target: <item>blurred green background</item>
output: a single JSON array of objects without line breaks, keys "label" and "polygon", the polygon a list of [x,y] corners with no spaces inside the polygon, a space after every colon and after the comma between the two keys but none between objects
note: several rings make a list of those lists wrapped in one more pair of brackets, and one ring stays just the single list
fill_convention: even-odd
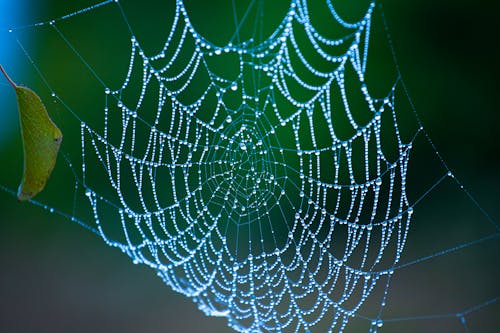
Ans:
[{"label": "blurred green background", "polygon": [[[12,195],[0,190],[0,332],[230,332],[224,319],[206,318],[189,299],[174,293],[149,269],[131,264],[128,258],[115,249],[107,247],[101,239],[64,219],[31,205],[18,203]],[[498,41],[500,3],[491,1],[419,1],[382,1],[404,79],[425,127],[449,166],[493,218],[500,219],[500,143],[498,95],[499,59]],[[451,313],[462,310],[500,294],[500,248],[498,239],[398,271],[393,280],[385,317]],[[445,182],[418,206],[402,262],[425,256],[441,249],[476,239],[492,232],[493,228],[467,197],[450,182]],[[102,89],[53,29],[43,28],[20,30],[16,35],[62,99],[78,114],[90,123],[100,124],[101,115],[91,110],[103,110]],[[17,83],[24,83],[39,92],[57,123],[64,128],[74,128],[76,123],[61,103],[55,101],[7,29],[59,17],[76,9],[91,5],[93,1],[19,1],[17,10],[10,1],[0,1],[0,61]],[[95,71],[113,88],[122,83],[129,56],[129,37],[116,9],[106,7],[61,23],[61,29]],[[16,189],[22,173],[22,152],[13,90],[1,79],[0,94],[2,105],[0,112],[0,184]],[[146,51],[157,49],[167,34],[172,15],[173,1],[161,5],[152,1],[122,0],[124,9]],[[222,41],[232,34],[233,22],[227,11],[232,1],[219,0],[214,2],[190,1],[187,6],[200,30]],[[457,319],[412,321],[384,325],[380,332],[463,332]],[[433,183],[440,174],[434,155],[422,140],[413,160],[413,179],[424,187]],[[498,316],[500,308],[498,303],[472,315],[468,320],[470,332],[497,332],[500,324]],[[65,199],[65,171],[56,169],[54,177],[61,180],[50,184],[39,199],[58,202],[64,207]],[[278,22],[287,1],[268,1],[270,22]],[[65,147],[79,147],[79,133],[65,132]],[[379,63],[393,73],[392,59],[381,59]],[[376,40],[384,41],[385,35],[375,35],[370,47],[377,48]],[[348,14],[348,1],[339,1]],[[355,4],[351,13],[365,7]],[[380,29],[381,21],[376,19],[374,29]],[[79,155],[79,149],[65,153]],[[245,8],[247,0],[237,5]]]}]

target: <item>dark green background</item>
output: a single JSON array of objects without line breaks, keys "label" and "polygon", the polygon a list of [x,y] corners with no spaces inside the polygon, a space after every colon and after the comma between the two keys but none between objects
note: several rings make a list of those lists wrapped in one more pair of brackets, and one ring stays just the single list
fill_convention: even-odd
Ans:
[{"label": "dark green background", "polygon": [[[102,240],[74,224],[31,205],[18,203],[14,197],[2,191],[0,195],[0,332],[230,332],[223,319],[205,318],[190,300],[174,293],[148,268],[132,265],[129,259],[116,250],[106,247]],[[403,76],[425,127],[450,167],[493,218],[500,218],[500,157],[498,125],[500,121],[498,83],[500,53],[497,49],[500,5],[492,1],[420,1],[383,1],[385,12]],[[499,241],[495,240],[400,271],[394,276],[386,317],[450,313],[462,310],[500,294]],[[449,182],[434,191],[417,209],[403,262],[430,254],[438,250],[478,238],[492,232],[493,228],[456,186]],[[70,51],[61,46],[61,39],[48,28],[21,31],[18,36],[64,101],[91,122],[101,118],[87,110],[99,109],[102,104],[99,88]],[[117,10],[100,10],[79,17],[61,26],[80,52],[109,84],[118,84],[123,79],[114,74],[128,62],[127,35],[113,36],[113,31],[123,29],[119,24],[110,28],[108,20],[117,19]],[[146,49],[151,48],[166,35],[168,25],[161,19],[172,5],[166,5],[163,11],[145,2],[123,1],[124,7]],[[49,93],[12,38],[1,36],[21,59],[19,67],[11,68],[4,63],[14,79],[35,88],[45,99],[53,117],[64,129],[75,125],[61,104],[52,102]],[[14,130],[11,139],[1,146],[0,183],[15,189],[22,174],[21,138]],[[213,8],[231,3],[220,0],[205,8],[202,1],[189,2],[201,30],[223,40],[225,31],[233,27],[229,19]],[[412,321],[385,325],[381,332],[464,332],[457,320]],[[36,1],[28,22],[43,21],[86,6],[92,2]],[[498,316],[500,306],[496,304],[468,318],[470,332],[495,332],[500,324]],[[413,168],[424,184],[431,184],[440,173],[433,168],[437,163],[421,141]],[[58,189],[65,184],[55,182],[39,199],[61,199],[66,193]],[[67,133],[65,146],[79,139],[79,133]],[[277,1],[268,7],[278,13],[284,2]],[[10,108],[1,112],[16,112],[11,101],[1,101]],[[112,58],[115,47],[123,52],[121,57]],[[385,60],[390,70],[394,68],[390,58]],[[2,91],[11,89],[6,85],[0,85]],[[160,30],[164,35],[152,35]]]}]

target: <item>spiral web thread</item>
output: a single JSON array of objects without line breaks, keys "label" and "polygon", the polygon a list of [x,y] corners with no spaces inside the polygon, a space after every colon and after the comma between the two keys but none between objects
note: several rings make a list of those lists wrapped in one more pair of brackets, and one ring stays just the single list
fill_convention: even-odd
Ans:
[{"label": "spiral web thread", "polygon": [[[394,91],[405,87],[399,78],[383,98],[372,97],[365,81],[372,15],[376,7],[372,2],[361,21],[349,24],[338,15],[332,2],[327,1],[331,17],[347,32],[336,40],[322,35],[311,22],[307,0],[293,0],[278,29],[262,42],[240,41],[237,32],[229,45],[219,47],[204,38],[193,26],[183,2],[178,0],[170,33],[161,52],[148,56],[131,31],[131,53],[128,73],[120,89],[105,88],[104,130],[98,130],[81,120],[82,182],[93,213],[97,232],[109,246],[118,247],[138,264],[149,265],[173,289],[193,299],[207,315],[228,317],[230,327],[242,332],[308,332],[320,327],[322,331],[342,332],[352,316],[369,320],[373,332],[383,325],[382,315],[391,277],[398,265],[406,240],[414,205],[406,197],[406,176],[413,140],[424,131],[421,126],[406,143],[399,132]],[[104,196],[91,186],[93,173],[87,170],[93,158],[108,176],[113,196]],[[353,77],[368,120],[358,120],[346,87]],[[235,59],[237,77],[227,77],[213,69],[212,58]],[[58,22],[105,5],[116,5],[127,20],[119,1],[107,1],[41,25],[50,25],[71,45],[57,26]],[[379,311],[373,318],[363,317],[358,311],[369,297],[378,297]],[[152,91],[157,97],[157,109],[151,122],[145,120],[143,102]],[[133,102],[124,97],[133,87],[129,82],[140,76],[142,88]],[[495,298],[461,313],[454,314],[467,329],[465,315],[499,299]],[[347,120],[350,135],[342,138],[335,123],[342,117]],[[388,122],[396,149],[385,147]],[[311,50],[324,64],[320,67],[310,60]],[[296,37],[305,33],[308,45],[304,46]],[[110,133],[112,123],[121,127],[121,133]],[[117,237],[106,230],[120,229]],[[498,237],[498,224],[496,230],[488,239]],[[197,94],[189,90],[193,85],[199,88]],[[383,292],[372,295],[378,285]],[[448,249],[431,257],[456,250]],[[441,179],[454,176],[449,171]]]}]

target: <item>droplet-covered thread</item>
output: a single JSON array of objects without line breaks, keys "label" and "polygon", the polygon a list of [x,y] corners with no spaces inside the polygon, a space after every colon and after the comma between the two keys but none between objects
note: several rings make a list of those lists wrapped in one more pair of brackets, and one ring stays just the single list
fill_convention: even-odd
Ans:
[{"label": "droplet-covered thread", "polygon": [[[368,37],[374,4],[370,5],[363,19],[353,24],[342,21],[332,7],[332,16],[349,32],[344,38],[330,39],[320,34],[310,22],[307,1],[293,1],[281,24],[269,38],[257,44],[247,42],[219,47],[204,39],[193,27],[183,3],[178,1],[171,31],[162,52],[147,57],[136,38],[131,38],[132,50],[129,71],[120,90],[105,89],[109,105],[122,113],[122,141],[110,143],[106,135],[82,124],[82,155],[95,154],[109,173],[111,185],[120,199],[119,211],[124,241],[111,240],[100,226],[103,238],[132,257],[135,262],[150,265],[169,286],[195,300],[206,314],[228,317],[230,325],[239,331],[308,331],[318,326],[341,332],[377,285],[386,284],[403,249],[411,215],[405,192],[406,171],[411,146],[400,139],[393,104],[394,88],[379,100],[371,96],[364,80],[368,47]],[[157,82],[159,99],[156,119],[150,127],[145,151],[138,151],[126,143],[128,134],[134,143],[141,120],[141,102],[153,82]],[[357,121],[346,92],[346,70],[354,71],[370,120],[363,123]],[[392,113],[398,157],[394,162],[386,158],[381,137],[382,113]],[[136,62],[142,63],[143,86],[136,105],[125,104],[119,97],[128,89]],[[222,76],[210,68],[210,57],[237,56],[239,74],[235,79]],[[331,65],[328,70],[317,69],[296,39],[296,33],[305,33],[315,54]],[[132,208],[121,190],[123,181],[133,181],[139,194],[140,208]],[[186,93],[201,73],[210,78],[204,90],[190,103],[186,103]],[[347,118],[353,134],[345,139],[337,136],[336,113]],[[361,144],[365,156],[361,173],[354,170],[361,165],[353,160],[353,150]],[[172,185],[172,195],[168,203],[155,194],[157,187]],[[99,197],[88,194],[99,226]],[[121,179],[118,168],[130,168],[133,179]],[[192,55],[183,66],[177,65],[186,61],[178,56],[192,49]],[[151,189],[154,205],[144,200],[147,189]],[[170,181],[160,184],[155,180],[160,172]],[[334,98],[339,98],[342,109],[331,106]],[[229,97],[239,100],[236,107],[229,106]]]}]

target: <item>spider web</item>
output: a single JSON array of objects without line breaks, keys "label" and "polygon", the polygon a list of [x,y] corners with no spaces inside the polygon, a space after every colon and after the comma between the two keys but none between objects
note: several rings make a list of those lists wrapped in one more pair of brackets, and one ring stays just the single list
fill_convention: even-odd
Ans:
[{"label": "spider web", "polygon": [[[398,93],[407,91],[399,75],[381,97],[372,93],[372,81],[366,80],[371,27],[374,12],[380,9],[372,2],[359,22],[346,22],[337,12],[333,1],[325,2],[338,34],[334,37],[321,31],[310,16],[310,6],[306,0],[293,0],[276,30],[264,38],[257,23],[250,39],[241,38],[239,30],[242,21],[235,15],[236,30],[229,43],[220,47],[206,39],[194,26],[183,1],[175,3],[173,23],[163,48],[157,53],[149,54],[135,35],[119,1],[108,1],[33,27],[47,26],[56,31],[101,83],[105,101],[101,126],[95,126],[74,113],[80,124],[81,170],[70,165],[76,178],[75,197],[82,190],[90,205],[91,218],[80,218],[75,210],[66,216],[101,236],[108,245],[119,248],[136,263],[148,265],[173,289],[193,299],[207,315],[227,317],[230,327],[242,332],[277,332],[344,331],[352,318],[362,318],[370,323],[370,331],[375,332],[387,322],[412,318],[382,319],[391,280],[395,270],[499,237],[499,226],[485,213],[496,231],[484,237],[404,264],[399,263],[406,243],[414,208],[422,197],[410,202],[407,195],[407,175],[413,145],[422,136],[435,149],[419,121],[409,130],[400,129],[400,113],[396,111]],[[130,32],[130,60],[125,76],[119,88],[108,86],[85,60],[59,28],[61,22],[111,5],[120,13]],[[466,315],[498,301],[496,297],[463,311],[440,317],[457,317],[467,331]],[[425,196],[448,177],[460,184],[440,157],[444,173],[423,195]],[[368,318],[359,311],[368,300],[376,306]],[[97,172],[104,173],[107,182],[96,176]]]}]

